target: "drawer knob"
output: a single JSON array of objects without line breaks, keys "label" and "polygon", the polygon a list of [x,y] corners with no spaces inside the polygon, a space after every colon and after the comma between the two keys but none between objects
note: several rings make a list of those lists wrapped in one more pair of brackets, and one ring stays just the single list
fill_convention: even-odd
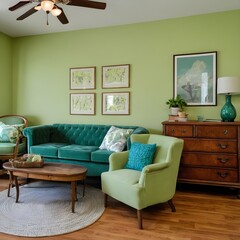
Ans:
[{"label": "drawer knob", "polygon": [[229,145],[228,144],[224,145],[220,143],[219,143],[216,145],[222,149],[227,149]]},{"label": "drawer knob", "polygon": [[172,133],[175,133],[175,129],[172,129]]},{"label": "drawer knob", "polygon": [[187,132],[185,128],[184,130],[183,128],[182,133],[186,133]]},{"label": "drawer knob", "polygon": [[228,172],[217,172],[217,175],[221,177],[221,178],[225,178],[230,174]]},{"label": "drawer knob", "polygon": [[224,158],[226,159],[221,158],[217,158],[218,162],[219,160],[220,162],[225,164],[226,163],[231,159],[228,158]]},{"label": "drawer knob", "polygon": [[224,134],[227,135],[228,134],[228,130],[224,130]]}]

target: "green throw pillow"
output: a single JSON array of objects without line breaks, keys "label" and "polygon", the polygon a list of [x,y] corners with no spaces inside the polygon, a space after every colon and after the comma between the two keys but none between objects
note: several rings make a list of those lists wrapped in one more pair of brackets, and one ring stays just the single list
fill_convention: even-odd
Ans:
[{"label": "green throw pillow", "polygon": [[114,126],[112,126],[108,131],[106,135],[103,140],[102,144],[100,145],[99,149],[105,149],[111,151],[118,152],[123,151],[126,145],[126,143],[130,135],[133,131],[133,129],[126,129],[118,128]]},{"label": "green throw pillow", "polygon": [[7,142],[16,143],[18,137],[22,135],[22,131],[24,126],[24,124],[7,125],[1,122],[0,123],[0,142]]},{"label": "green throw pillow", "polygon": [[156,150],[156,144],[144,144],[137,142],[135,142],[131,144],[131,147],[129,153],[128,161],[126,165],[125,164],[125,168],[130,169],[132,169],[140,171],[147,165],[151,164],[153,160],[154,155]]}]

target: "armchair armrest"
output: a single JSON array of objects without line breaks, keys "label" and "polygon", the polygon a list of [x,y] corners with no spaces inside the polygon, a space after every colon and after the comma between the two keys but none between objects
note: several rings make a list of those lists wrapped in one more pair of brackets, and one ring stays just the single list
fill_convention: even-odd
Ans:
[{"label": "armchair armrest", "polygon": [[164,177],[166,172],[168,172],[169,163],[165,162],[163,162],[161,163],[151,164],[144,167],[141,173],[141,175],[139,181],[139,185],[141,185],[143,187],[147,185],[158,184],[157,182],[159,182],[164,181]]},{"label": "armchair armrest", "polygon": [[124,167],[128,160],[128,157],[129,151],[122,151],[124,152],[120,152],[112,153],[109,158],[109,171],[112,171],[124,168]]},{"label": "armchair armrest", "polygon": [[148,165],[143,168],[142,173],[150,173],[152,172],[161,170],[167,167],[168,167],[168,163],[166,162],[162,162],[164,163],[160,163],[152,164]]}]

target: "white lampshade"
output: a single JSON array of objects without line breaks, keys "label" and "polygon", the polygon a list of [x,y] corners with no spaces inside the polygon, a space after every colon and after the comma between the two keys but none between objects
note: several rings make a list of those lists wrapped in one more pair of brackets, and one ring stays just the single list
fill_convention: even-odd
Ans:
[{"label": "white lampshade", "polygon": [[60,9],[56,7],[54,7],[51,11],[52,15],[57,16],[58,16],[62,13],[61,9]]},{"label": "white lampshade", "polygon": [[41,2],[41,6],[44,11],[51,11],[52,10],[54,6],[54,2],[50,0],[45,0]]},{"label": "white lampshade", "polygon": [[240,94],[240,77],[220,77],[222,78],[218,78],[217,93],[220,94],[224,94],[235,95]]}]

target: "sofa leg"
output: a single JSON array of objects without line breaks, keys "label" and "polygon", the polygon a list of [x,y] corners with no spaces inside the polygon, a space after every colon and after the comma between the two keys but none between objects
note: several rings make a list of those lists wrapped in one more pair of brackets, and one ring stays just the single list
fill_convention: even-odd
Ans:
[{"label": "sofa leg", "polygon": [[143,229],[142,222],[142,211],[141,210],[137,210],[138,223],[138,227],[139,229]]},{"label": "sofa leg", "polygon": [[176,212],[176,209],[173,203],[172,199],[171,198],[168,202],[168,203],[172,210],[172,212]]},{"label": "sofa leg", "polygon": [[105,192],[104,194],[104,206],[106,209],[107,205],[108,196]]}]

